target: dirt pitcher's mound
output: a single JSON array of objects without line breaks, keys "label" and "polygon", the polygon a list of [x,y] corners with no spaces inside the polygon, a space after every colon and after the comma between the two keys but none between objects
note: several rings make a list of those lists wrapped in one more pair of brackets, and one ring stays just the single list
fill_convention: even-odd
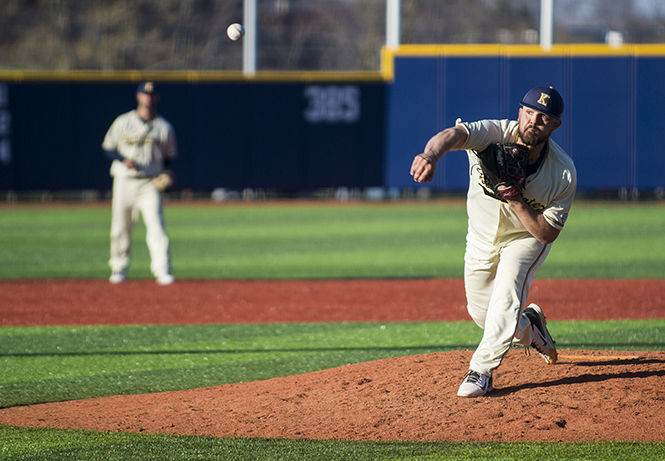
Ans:
[{"label": "dirt pitcher's mound", "polygon": [[512,350],[506,357],[494,378],[495,391],[487,398],[459,399],[456,393],[472,352],[444,352],[361,363],[300,375],[193,390],[128,396],[118,396],[0,409],[0,424],[94,430],[241,437],[378,440],[523,441],[665,441],[664,404],[665,352],[560,351],[560,363],[548,367],[535,351],[528,357],[519,350]]}]

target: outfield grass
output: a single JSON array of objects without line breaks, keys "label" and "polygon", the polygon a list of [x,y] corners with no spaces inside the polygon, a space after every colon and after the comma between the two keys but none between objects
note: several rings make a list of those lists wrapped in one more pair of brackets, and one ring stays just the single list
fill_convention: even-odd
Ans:
[{"label": "outfield grass", "polygon": [[[466,229],[466,212],[462,201],[384,204],[360,203],[344,204],[269,204],[195,206],[172,203],[166,209],[167,227],[170,235],[175,275],[181,278],[364,278],[461,277]],[[662,256],[665,252],[665,207],[661,204],[610,204],[576,203],[566,228],[537,276],[547,278],[618,278],[631,277],[662,278],[665,274]],[[110,210],[105,207],[66,207],[54,205],[49,207],[9,208],[3,210],[0,222],[0,278],[106,278],[110,272],[107,266]],[[139,222],[133,236],[131,278],[150,278],[144,226]]]},{"label": "outfield grass", "polygon": [[[40,327],[0,327],[0,407],[116,394],[185,389],[283,376],[376,359],[454,349],[474,349],[481,331],[470,322],[417,322],[409,323],[338,323],[310,324]],[[461,277],[466,218],[463,202],[401,203],[389,204],[266,204],[203,206],[168,204],[166,212],[176,275],[182,278],[334,278]],[[205,438],[0,427],[0,459],[405,459],[506,460],[537,459],[640,460],[665,459],[665,443],[542,444],[518,443],[403,443]],[[660,204],[629,204],[577,203],[566,227],[537,276],[542,277],[665,278],[665,208]],[[4,208],[0,220],[0,279],[25,278],[107,278],[109,207],[80,208],[54,205],[46,207]],[[665,319],[595,322],[547,322],[561,349],[665,350]],[[149,278],[143,226],[138,225],[134,235],[131,277]]]}]

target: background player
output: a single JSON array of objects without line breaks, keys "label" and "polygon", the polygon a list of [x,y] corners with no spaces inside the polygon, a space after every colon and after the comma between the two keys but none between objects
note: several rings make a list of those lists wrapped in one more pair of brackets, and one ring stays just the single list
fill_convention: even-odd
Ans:
[{"label": "background player", "polygon": [[[471,360],[470,367],[458,391],[459,397],[478,397],[492,391],[492,376],[513,341],[527,347],[533,346],[549,364],[557,361],[556,347],[546,327],[545,317],[540,307],[534,304],[524,308],[535,272],[545,259],[566,221],[576,191],[576,170],[570,157],[549,136],[560,126],[564,103],[559,93],[551,87],[537,87],[528,91],[521,102],[517,120],[484,120],[468,123],[461,122],[434,135],[426,144],[425,151],[414,158],[410,172],[416,182],[431,181],[438,161],[450,150],[468,150],[470,178],[467,200],[468,226],[464,276],[468,311],[473,320],[484,330],[482,339]],[[484,184],[476,153],[494,142],[523,144],[530,148],[525,189],[521,194],[494,192]]]},{"label": "background player", "polygon": [[146,239],[151,259],[151,270],[158,284],[167,285],[174,282],[171,270],[169,247],[169,240],[164,227],[162,195],[152,179],[168,168],[177,153],[175,133],[172,125],[157,113],[159,94],[154,83],[149,81],[139,84],[136,95],[137,108],[118,116],[113,122],[105,136],[102,146],[107,156],[112,159],[111,172],[113,179],[111,237],[109,265],[112,271],[109,281],[113,283],[120,283],[125,280],[130,261],[131,234],[134,223],[140,211],[146,227]]}]

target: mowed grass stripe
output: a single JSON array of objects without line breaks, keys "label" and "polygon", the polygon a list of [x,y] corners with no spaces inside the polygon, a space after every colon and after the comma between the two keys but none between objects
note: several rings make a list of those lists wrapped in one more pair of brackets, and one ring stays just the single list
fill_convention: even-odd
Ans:
[{"label": "mowed grass stripe", "polygon": [[499,443],[338,441],[226,438],[120,433],[103,433],[77,430],[71,431],[35,428],[17,428],[9,426],[0,426],[0,455],[5,459],[86,459],[123,460],[131,459],[154,460],[213,459],[229,461],[264,460],[296,461],[313,460],[452,460],[460,461],[483,460],[517,461],[527,459],[608,461],[613,460],[632,461],[665,459],[665,443]]},{"label": "mowed grass stripe", "polygon": [[[216,206],[168,203],[165,211],[176,275],[181,278],[349,278],[462,277],[467,218],[463,200],[449,201],[339,204],[326,202],[310,205],[299,203],[258,203]],[[665,207],[658,202],[638,204],[575,203],[570,219],[538,276],[552,278],[663,278],[665,273],[661,255],[665,253]],[[104,278],[108,276],[108,240],[111,210],[102,207],[71,207],[55,205],[47,207],[4,208],[0,228],[0,278]],[[148,253],[145,244],[145,229],[139,221],[133,234],[130,277],[150,278]]]}]

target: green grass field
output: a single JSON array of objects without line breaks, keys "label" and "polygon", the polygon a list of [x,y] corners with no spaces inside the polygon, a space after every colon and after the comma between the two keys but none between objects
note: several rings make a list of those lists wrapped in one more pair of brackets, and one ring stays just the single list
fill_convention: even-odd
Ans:
[{"label": "green grass field", "polygon": [[[192,388],[284,376],[376,359],[438,351],[475,348],[481,333],[471,322],[414,322],[406,323],[327,323],[317,324],[36,327],[2,327],[0,331],[0,407],[126,393],[139,393]],[[202,206],[168,206],[166,218],[172,244],[175,272],[179,278],[342,278],[457,277],[461,275],[466,218],[463,204],[454,202],[382,204],[266,204]],[[665,443],[393,443],[184,437],[18,428],[0,425],[0,459],[455,459],[639,460],[665,459]],[[544,277],[664,278],[665,208],[662,204],[627,204],[577,203],[567,226],[538,275]],[[2,209],[0,215],[0,279],[25,278],[107,278],[109,209],[56,206]],[[651,320],[591,322],[552,321],[547,323],[561,348],[636,350],[665,350],[665,319]],[[135,231],[133,265],[129,277],[149,278],[143,228],[140,224]]]},{"label": "green grass field", "polygon": [[[170,236],[175,274],[181,278],[332,278],[461,277],[466,229],[466,213],[462,201],[413,203],[328,205],[314,204],[269,204],[198,206],[174,204],[166,208],[165,218]],[[665,252],[665,207],[662,203],[640,204],[575,204],[568,223],[538,275],[542,278],[606,277],[611,278],[663,278],[665,273],[662,257]],[[110,210],[106,207],[51,207],[5,208],[0,213],[0,278],[108,278],[108,249]],[[130,277],[150,278],[144,228],[140,222],[134,232]]]}]

